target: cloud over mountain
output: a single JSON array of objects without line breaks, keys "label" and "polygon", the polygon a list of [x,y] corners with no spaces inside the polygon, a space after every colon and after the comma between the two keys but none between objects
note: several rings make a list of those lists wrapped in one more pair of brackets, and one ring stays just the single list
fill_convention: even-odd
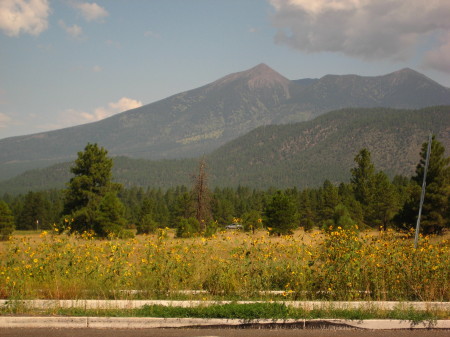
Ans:
[{"label": "cloud over mountain", "polygon": [[143,106],[142,102],[127,97],[123,97],[116,102],[109,103],[107,107],[101,107],[97,108],[91,116],[93,121],[100,120],[121,112],[137,108]]},{"label": "cloud over mountain", "polygon": [[[423,39],[431,34],[437,35],[450,30],[450,21],[448,15],[450,11],[450,2],[445,0],[412,0],[408,1],[394,0],[314,0],[269,0],[275,10],[273,17],[273,24],[278,30],[274,41],[305,52],[339,52],[351,56],[369,60],[374,59],[385,59],[404,60],[410,57]],[[449,39],[443,39],[437,48],[429,53],[425,61],[429,66],[443,70],[450,68],[450,53],[445,53],[449,47]]]},{"label": "cloud over mountain", "polygon": [[[142,102],[140,101],[125,97],[123,97],[116,102],[111,102],[104,106],[98,107],[91,111],[86,111],[74,109],[67,109],[61,112],[58,117],[56,123],[51,123],[41,124],[40,128],[45,130],[52,129],[57,129],[99,121],[118,113],[137,108],[142,106]],[[2,125],[2,116],[0,113],[0,128]],[[5,115],[4,123],[8,122],[7,117],[9,117]]]}]

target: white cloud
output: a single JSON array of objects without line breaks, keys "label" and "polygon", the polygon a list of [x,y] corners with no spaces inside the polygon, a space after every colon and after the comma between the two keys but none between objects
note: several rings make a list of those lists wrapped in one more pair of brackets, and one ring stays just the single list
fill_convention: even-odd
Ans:
[{"label": "white cloud", "polygon": [[59,20],[58,23],[61,28],[65,30],[68,34],[74,38],[79,38],[82,36],[83,32],[82,28],[79,26],[75,24],[71,26],[67,26],[63,20]]},{"label": "white cloud", "polygon": [[316,0],[269,0],[275,10],[273,17],[273,24],[278,30],[275,41],[305,52],[340,52],[350,56],[366,59],[406,59],[410,57],[420,40],[436,32],[450,30],[450,1],[446,0]]},{"label": "white cloud", "polygon": [[48,0],[0,0],[0,28],[7,36],[18,36],[22,33],[25,33],[37,36],[48,28],[48,17],[51,11]]},{"label": "white cloud", "polygon": [[93,116],[96,120],[100,120],[106,118],[115,114],[121,112],[136,108],[142,106],[142,102],[132,99],[126,97],[122,97],[119,101],[109,103],[107,107],[100,107],[94,110]]},{"label": "white cloud", "polygon": [[424,66],[430,68],[443,72],[450,73],[450,33],[447,33],[441,40],[441,45],[437,49],[429,51],[426,55],[424,61]]},{"label": "white cloud", "polygon": [[101,21],[110,14],[102,7],[95,3],[74,3],[74,7],[78,9],[86,21]]},{"label": "white cloud", "polygon": [[[52,129],[53,128],[59,128],[82,124],[98,121],[111,116],[115,114],[142,106],[142,102],[126,97],[124,97],[116,102],[107,103],[109,104],[105,107],[100,107],[96,108],[93,112],[82,111],[73,109],[68,109],[63,112],[60,116],[58,125],[53,125]],[[46,127],[49,128],[48,124]]]},{"label": "white cloud", "polygon": [[5,114],[0,112],[0,128],[4,128],[10,125],[11,124],[12,120],[9,116]]}]

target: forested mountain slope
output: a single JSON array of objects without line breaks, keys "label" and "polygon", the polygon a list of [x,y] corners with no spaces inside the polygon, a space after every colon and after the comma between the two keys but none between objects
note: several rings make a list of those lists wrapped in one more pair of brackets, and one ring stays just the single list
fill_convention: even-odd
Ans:
[{"label": "forested mountain slope", "polygon": [[[382,170],[391,176],[398,174],[412,175],[418,162],[421,144],[426,141],[429,132],[434,133],[439,141],[446,147],[448,153],[450,149],[450,106],[440,106],[416,110],[401,110],[380,108],[362,109],[345,109],[331,112],[318,117],[310,121],[284,125],[273,125],[260,127],[234,140],[205,156],[208,167],[210,186],[236,186],[240,185],[258,188],[276,187],[281,188],[296,186],[300,188],[318,186],[326,179],[336,182],[347,181],[350,175],[350,168],[354,166],[353,159],[361,148],[369,149],[377,169]],[[113,172],[115,180],[127,186],[145,186],[166,188],[179,185],[190,185],[199,159],[179,159],[155,161],[122,157],[116,157]],[[42,169],[29,171],[12,179],[0,183],[0,191],[13,193],[52,188],[62,188],[70,178],[69,162]]]}]

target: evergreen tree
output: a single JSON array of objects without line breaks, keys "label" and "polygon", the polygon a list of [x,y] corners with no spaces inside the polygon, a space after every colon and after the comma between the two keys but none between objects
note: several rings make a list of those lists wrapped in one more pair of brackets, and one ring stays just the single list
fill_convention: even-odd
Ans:
[{"label": "evergreen tree", "polygon": [[196,218],[192,217],[188,218],[183,218],[179,219],[179,221],[177,225],[176,237],[183,238],[187,238],[195,236],[201,231],[199,222]]},{"label": "evergreen tree", "polygon": [[321,189],[320,190],[320,199],[319,212],[321,220],[325,221],[331,219],[334,215],[335,210],[336,206],[340,203],[340,199],[339,195],[338,188],[332,184],[329,180],[325,180]]},{"label": "evergreen tree", "polygon": [[251,211],[250,199],[252,195],[251,191],[248,187],[244,187],[239,185],[235,193],[237,198],[236,202],[234,206],[236,214],[239,217],[244,216],[242,215]]},{"label": "evergreen tree", "polygon": [[299,198],[298,213],[300,225],[304,228],[305,231],[309,231],[313,229],[317,221],[316,213],[313,206],[312,196],[311,190],[305,190],[300,193]]},{"label": "evergreen tree", "polygon": [[387,229],[388,225],[396,214],[400,207],[400,202],[399,197],[394,185],[390,181],[386,174],[383,172],[378,172],[375,176],[373,195],[370,207],[370,215],[369,222],[375,227],[381,227],[385,230]]},{"label": "evergreen tree", "polygon": [[194,208],[193,210],[192,195],[186,190],[180,192],[175,198],[170,210],[170,223],[171,227],[177,227],[180,219],[187,219],[192,217],[196,214]]},{"label": "evergreen tree", "polygon": [[386,228],[388,223],[393,218],[399,207],[398,197],[392,184],[383,172],[376,172],[372,162],[370,152],[366,149],[362,149],[354,159],[358,166],[351,170],[352,177],[351,180],[351,185],[353,189],[355,199],[361,206],[363,213],[364,223],[372,227],[381,227]]},{"label": "evergreen tree", "polygon": [[7,203],[2,200],[0,200],[0,241],[2,241],[7,240],[14,230],[14,217],[12,212]]},{"label": "evergreen tree", "polygon": [[351,218],[358,224],[364,224],[364,216],[363,209],[361,203],[357,201],[353,192],[352,184],[341,183],[338,188],[339,192],[340,199],[343,205],[345,206],[349,213]]},{"label": "evergreen tree", "polygon": [[267,206],[265,209],[265,224],[267,228],[271,228],[271,234],[291,234],[293,230],[297,227],[297,220],[296,207],[294,203],[289,196],[279,190],[272,198],[271,202]]},{"label": "evergreen tree", "polygon": [[144,234],[153,233],[161,225],[155,220],[156,216],[156,201],[152,198],[146,197],[143,202],[141,208],[136,228],[137,228],[137,234]]},{"label": "evergreen tree", "polygon": [[88,143],[83,152],[79,152],[75,165],[71,168],[71,172],[75,175],[70,181],[65,194],[64,211],[65,218],[70,224],[71,230],[80,232],[87,231],[94,231],[99,237],[104,237],[110,234],[119,234],[123,229],[125,221],[124,218],[124,208],[117,196],[120,185],[113,183],[111,170],[113,164],[112,159],[108,158],[107,152],[104,148],[100,148],[95,144]]},{"label": "evergreen tree", "polygon": [[229,199],[221,198],[214,197],[213,200],[212,204],[212,208],[213,218],[221,225],[226,225],[231,223],[235,214],[234,205]]},{"label": "evergreen tree", "polygon": [[52,219],[51,212],[52,206],[48,200],[42,192],[35,192],[29,191],[25,196],[22,202],[18,208],[16,219],[16,228],[22,230],[34,230],[50,228],[52,224],[51,223]]},{"label": "evergreen tree", "polygon": [[255,232],[255,230],[260,229],[262,226],[262,217],[260,212],[256,210],[251,210],[251,211],[244,213],[242,219],[244,231],[250,231]]},{"label": "evergreen tree", "polygon": [[170,213],[167,205],[165,200],[162,196],[156,200],[155,209],[155,215],[154,213],[155,220],[158,224],[159,227],[164,228],[169,226],[170,217]]},{"label": "evergreen tree", "polygon": [[[445,149],[443,145],[433,137],[432,138],[430,159],[426,179],[426,190],[421,219],[421,223],[424,233],[441,233],[445,227],[450,227],[450,218],[448,217],[450,198],[450,157],[445,157]],[[428,141],[422,145],[422,149],[420,154],[421,158],[416,170],[416,174],[412,179],[417,185],[421,186],[423,181]],[[416,195],[415,200],[416,206],[413,207],[416,214],[418,213],[419,199]]]},{"label": "evergreen tree", "polygon": [[121,189],[118,194],[119,197],[124,204],[125,208],[126,217],[129,223],[136,224],[139,220],[139,215],[144,192],[142,187],[137,187],[135,186],[129,189]]},{"label": "evergreen tree", "polygon": [[105,237],[111,234],[118,234],[122,235],[123,229],[125,228],[126,222],[124,216],[125,212],[125,208],[122,203],[117,196],[117,191],[110,191],[102,197],[97,211],[95,216],[95,220],[93,223],[93,229],[96,234],[101,237]]},{"label": "evergreen tree", "polygon": [[348,230],[351,229],[355,230],[358,228],[356,223],[352,218],[350,213],[345,205],[339,204],[335,207],[333,217],[325,222],[323,227],[325,231],[330,232],[335,230],[339,228]]},{"label": "evergreen tree", "polygon": [[357,165],[357,167],[351,169],[351,182],[356,200],[362,204],[365,213],[368,214],[367,209],[370,204],[372,200],[375,176],[375,168],[371,160],[371,155],[369,151],[364,148],[357,155],[354,160]]}]

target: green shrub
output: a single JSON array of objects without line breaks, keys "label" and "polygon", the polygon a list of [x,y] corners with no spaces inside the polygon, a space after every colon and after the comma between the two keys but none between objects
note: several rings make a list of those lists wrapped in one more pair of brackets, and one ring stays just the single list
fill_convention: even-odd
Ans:
[{"label": "green shrub", "polygon": [[137,234],[146,234],[153,233],[158,229],[159,225],[153,218],[151,214],[145,214],[137,225]]},{"label": "green shrub", "polygon": [[182,238],[186,238],[195,236],[199,234],[200,230],[200,224],[198,220],[192,217],[187,219],[185,218],[181,218],[178,223],[176,234],[176,237]]}]

